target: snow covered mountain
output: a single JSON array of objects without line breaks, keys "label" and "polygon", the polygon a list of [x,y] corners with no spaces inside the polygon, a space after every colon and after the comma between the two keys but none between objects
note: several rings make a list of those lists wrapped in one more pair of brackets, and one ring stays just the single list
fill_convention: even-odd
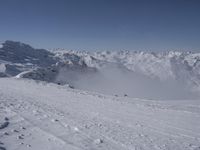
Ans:
[{"label": "snow covered mountain", "polygon": [[0,150],[77,150],[200,150],[200,99],[199,95],[200,79],[200,53],[172,52],[161,53],[139,52],[130,52],[126,51],[116,52],[84,52],[76,51],[35,49],[28,45],[19,42],[7,41],[0,46]]},{"label": "snow covered mountain", "polygon": [[179,52],[173,51],[156,53],[154,52],[139,52],[123,51],[115,52],[117,51],[91,52],[68,51],[62,50],[61,52],[58,48],[55,53],[59,53],[59,57],[63,55],[63,51],[71,54],[75,54],[83,58],[87,65],[91,67],[101,68],[109,64],[110,63],[114,63],[118,65],[122,66],[130,70],[131,71],[138,72],[153,78],[158,78],[162,80],[172,79],[181,80],[189,80],[193,82],[195,84],[199,85],[200,69],[200,53],[183,52]]},{"label": "snow covered mountain", "polygon": [[[149,88],[145,88],[149,86],[149,82],[153,82],[157,84],[155,89],[154,86],[155,91],[152,91],[154,94],[157,90],[159,92],[160,87],[164,84],[166,85],[169,84],[169,86],[162,89],[160,93],[168,91],[172,94],[174,90],[182,96],[186,87],[186,91],[190,90],[194,92],[194,91],[199,92],[200,90],[200,53],[184,52],[173,51],[165,52],[157,52],[159,53],[151,52],[145,52],[123,51],[109,51],[99,52],[73,51],[69,51],[56,49],[54,52],[58,57],[62,58],[65,53],[71,54],[75,54],[82,58],[87,65],[87,66],[96,68],[106,76],[110,73],[108,71],[104,72],[106,69],[110,71],[110,68],[115,75],[109,75],[109,80],[118,74],[121,81],[124,77],[129,78],[127,82],[134,81],[132,84],[136,83],[142,86],[139,91],[150,91]],[[155,95],[150,94],[145,97],[151,97],[155,98]],[[142,94],[137,95],[136,92],[131,96],[137,96],[141,97]],[[131,75],[126,76],[128,71]],[[133,89],[136,87],[129,86]],[[132,92],[128,92],[130,96]],[[122,82],[126,83],[126,80]],[[181,89],[178,92],[177,89]],[[190,94],[186,92],[186,95]],[[145,80],[145,83],[142,82]],[[127,92],[127,90],[123,92]],[[102,92],[102,90],[99,91]]]},{"label": "snow covered mountain", "polygon": [[[72,87],[88,90],[92,90],[103,93],[115,95],[117,93],[121,95],[125,93],[134,97],[141,97],[142,94],[146,98],[159,98],[169,96],[170,99],[186,96],[188,98],[198,98],[197,94],[200,89],[200,53],[182,52],[174,52],[172,51],[163,53],[145,52],[117,51],[92,52],[80,51],[69,51],[61,49],[51,50],[48,51],[43,49],[35,49],[28,45],[19,42],[5,41],[0,49],[0,76],[2,77],[15,76],[19,78],[28,78],[61,84],[68,84]],[[174,95],[179,93],[177,97]],[[154,87],[149,87],[150,84]]]},{"label": "snow covered mountain", "polygon": [[55,56],[55,54],[43,49],[35,49],[28,45],[23,43],[11,41],[6,41],[6,42],[2,44],[2,48],[0,48],[0,73],[1,77],[11,77],[15,76],[19,78],[23,77],[24,78],[29,78],[31,79],[52,82],[62,82],[63,85],[65,80],[61,81],[57,80],[56,78],[59,72],[65,70],[69,70],[67,71],[74,70],[84,72],[88,72],[92,70],[82,61],[80,57],[72,54],[64,55],[66,59],[65,60],[61,60],[60,58]]}]

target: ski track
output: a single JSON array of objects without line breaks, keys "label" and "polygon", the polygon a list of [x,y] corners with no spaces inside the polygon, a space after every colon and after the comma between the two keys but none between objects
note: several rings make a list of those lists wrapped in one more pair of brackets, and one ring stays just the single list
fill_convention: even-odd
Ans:
[{"label": "ski track", "polygon": [[[172,102],[152,101],[118,97],[117,98],[96,93],[61,88],[58,86],[37,84],[33,82],[24,81],[12,79],[0,79],[0,123],[10,122],[9,124],[0,130],[0,150],[9,149],[13,150],[34,149],[41,149],[92,150],[162,150],[200,150],[200,117],[199,112],[188,108],[187,102],[178,101]],[[198,111],[199,101],[190,101],[195,104],[188,105]]]}]

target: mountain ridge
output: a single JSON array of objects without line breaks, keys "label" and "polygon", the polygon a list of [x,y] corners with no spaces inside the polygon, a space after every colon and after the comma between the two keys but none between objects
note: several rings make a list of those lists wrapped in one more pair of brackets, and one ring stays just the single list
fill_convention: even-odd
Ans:
[{"label": "mountain ridge", "polygon": [[[175,51],[165,52],[159,52],[157,53],[153,52],[119,51],[106,51],[98,52],[76,51],[60,49],[52,50],[36,49],[24,43],[11,41],[5,41],[0,49],[0,77],[11,77],[26,78],[56,83],[59,84],[68,84],[76,88],[88,88],[84,84],[94,83],[88,90],[94,89],[93,85],[97,84],[101,85],[101,83],[109,80],[113,80],[111,84],[121,81],[125,83],[128,82],[140,84],[140,82],[134,82],[138,80],[147,82],[140,88],[142,89],[150,83],[159,83],[163,82],[166,84],[168,81],[177,83],[189,87],[191,91],[200,91],[200,53],[188,52],[179,52]],[[127,78],[127,80],[122,80],[122,78]],[[97,88],[102,90],[102,86]],[[134,89],[136,87],[129,86]],[[98,78],[101,78],[101,82]],[[120,83],[118,86],[124,83]],[[104,84],[103,88],[105,88]]]}]

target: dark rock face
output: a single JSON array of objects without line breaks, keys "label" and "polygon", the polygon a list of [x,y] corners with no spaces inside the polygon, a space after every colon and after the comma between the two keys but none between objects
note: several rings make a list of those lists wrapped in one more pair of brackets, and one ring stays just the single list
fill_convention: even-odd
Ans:
[{"label": "dark rock face", "polygon": [[2,48],[0,48],[0,59],[6,61],[8,61],[14,63],[23,63],[23,64],[27,63],[35,65],[42,67],[48,66],[56,63],[56,61],[54,57],[53,58],[54,54],[46,50],[42,49],[35,49],[30,46],[26,44],[21,43],[19,42],[7,41],[4,43]]},{"label": "dark rock face", "polygon": [[79,56],[75,54],[65,53],[62,58],[56,56],[55,53],[49,51],[44,49],[35,49],[32,47],[26,44],[19,42],[10,41],[6,41],[6,42],[2,44],[2,48],[0,48],[0,64],[2,63],[5,68],[3,72],[0,71],[0,77],[8,77],[17,76],[17,74],[19,78],[25,78],[49,82],[59,83],[63,85],[63,84],[67,84],[72,80],[78,75],[79,76],[84,74],[96,72],[95,68],[88,67],[82,57]]}]

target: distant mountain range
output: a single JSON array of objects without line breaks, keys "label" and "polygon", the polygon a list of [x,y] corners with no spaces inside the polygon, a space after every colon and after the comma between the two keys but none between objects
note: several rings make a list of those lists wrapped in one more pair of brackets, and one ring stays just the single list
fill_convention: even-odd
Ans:
[{"label": "distant mountain range", "polygon": [[57,83],[58,84],[68,84],[72,87],[76,87],[77,83],[76,82],[81,78],[85,80],[88,78],[93,78],[97,74],[105,75],[102,71],[114,69],[123,74],[128,73],[130,78],[132,73],[147,78],[154,80],[158,80],[161,82],[170,81],[175,81],[187,86],[193,91],[200,91],[200,53],[188,52],[178,52],[174,51],[166,52],[145,52],[123,51],[102,51],[98,52],[76,51],[72,51],[61,49],[48,50],[42,49],[35,49],[28,45],[20,42],[9,41],[5,41],[0,47],[0,77],[10,77],[27,78],[44,81]]}]

